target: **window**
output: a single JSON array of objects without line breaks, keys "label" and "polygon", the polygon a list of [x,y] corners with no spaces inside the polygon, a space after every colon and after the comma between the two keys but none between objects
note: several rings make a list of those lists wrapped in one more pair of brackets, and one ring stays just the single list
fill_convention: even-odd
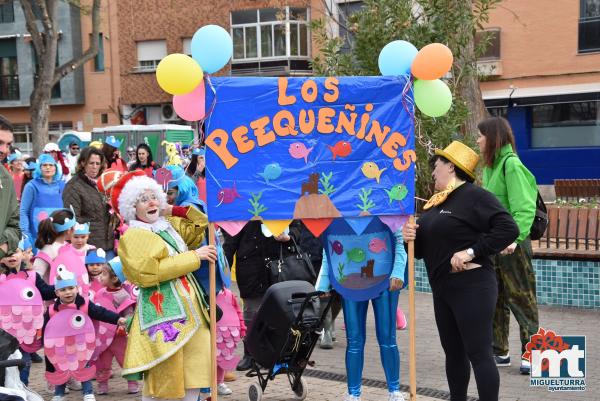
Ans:
[{"label": "window", "polygon": [[476,49],[480,45],[481,41],[485,40],[487,41],[487,45],[484,52],[479,56],[478,60],[486,61],[487,60],[499,60],[501,57],[501,43],[500,39],[501,35],[500,27],[483,31],[476,32],[475,41],[475,45]]},{"label": "window", "polygon": [[183,46],[183,54],[185,54],[189,56],[191,56],[192,52],[191,51],[191,38],[184,38],[182,42]]},{"label": "window", "polygon": [[106,113],[101,113],[101,124],[108,124],[108,114]]},{"label": "window", "polygon": [[13,23],[14,21],[14,12],[13,1],[9,1],[4,4],[0,5],[0,23]]},{"label": "window", "polygon": [[506,107],[487,107],[487,110],[491,116],[507,118],[508,116],[508,108]]},{"label": "window", "polygon": [[579,102],[556,104],[551,104],[532,106],[532,148],[549,147],[579,147],[600,146],[600,101],[589,101],[587,102]]},{"label": "window", "polygon": [[581,53],[592,52],[596,52],[600,51],[600,0],[580,0],[579,38],[578,51]]},{"label": "window", "polygon": [[19,81],[17,59],[16,43],[15,39],[7,39],[3,40],[0,40],[0,100],[19,100],[20,96],[19,91]]},{"label": "window", "polygon": [[105,71],[104,56],[103,34],[99,32],[98,45],[98,52],[94,59],[94,71],[98,72],[102,72]]},{"label": "window", "polygon": [[139,72],[154,72],[159,63],[167,54],[166,40],[155,40],[153,41],[143,41],[137,42],[138,65],[135,69]]},{"label": "window", "polygon": [[354,1],[338,0],[338,5],[337,3],[338,10],[339,32],[339,36],[344,39],[344,44],[342,48],[342,52],[350,52],[355,39],[354,34],[351,30],[347,29],[350,25],[349,18],[353,15],[360,11],[364,5],[364,1]]},{"label": "window", "polygon": [[289,57],[302,58],[308,58],[309,54],[310,34],[308,27],[309,13],[308,8],[283,7],[285,8],[268,8],[264,9],[235,11],[231,13],[232,35],[234,46],[233,61],[240,61],[285,58]]}]

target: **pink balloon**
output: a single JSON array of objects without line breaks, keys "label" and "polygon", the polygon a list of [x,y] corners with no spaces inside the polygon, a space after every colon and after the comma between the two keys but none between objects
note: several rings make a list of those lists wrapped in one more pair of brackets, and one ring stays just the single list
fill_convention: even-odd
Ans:
[{"label": "pink balloon", "polygon": [[204,81],[201,81],[199,85],[190,93],[182,95],[175,95],[173,98],[173,107],[178,116],[187,121],[197,121],[205,117],[205,86]]}]

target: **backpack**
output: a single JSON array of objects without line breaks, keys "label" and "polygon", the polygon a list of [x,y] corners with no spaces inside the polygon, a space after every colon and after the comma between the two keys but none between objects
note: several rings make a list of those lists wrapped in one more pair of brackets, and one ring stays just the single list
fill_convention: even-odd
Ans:
[{"label": "backpack", "polygon": [[[546,230],[549,222],[548,218],[547,209],[539,191],[537,189],[536,209],[534,219],[531,226],[529,236],[531,240],[538,240],[542,237]],[[509,156],[504,160],[503,165],[503,174],[505,178],[505,170],[506,160],[513,156]]]}]

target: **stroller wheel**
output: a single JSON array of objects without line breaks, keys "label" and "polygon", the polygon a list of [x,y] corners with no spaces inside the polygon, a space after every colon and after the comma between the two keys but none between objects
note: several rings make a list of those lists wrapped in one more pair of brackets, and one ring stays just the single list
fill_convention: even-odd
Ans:
[{"label": "stroller wheel", "polygon": [[260,401],[262,398],[263,392],[261,387],[259,383],[252,383],[249,388],[248,391],[248,401]]},{"label": "stroller wheel", "polygon": [[302,401],[306,398],[308,389],[306,381],[303,376],[301,377],[297,387],[294,391],[296,401],[297,400]]}]

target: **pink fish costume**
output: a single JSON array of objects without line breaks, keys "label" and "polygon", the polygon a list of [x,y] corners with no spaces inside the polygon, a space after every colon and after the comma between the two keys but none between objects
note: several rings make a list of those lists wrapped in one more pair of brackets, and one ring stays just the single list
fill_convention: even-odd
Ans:
[{"label": "pink fish costume", "polygon": [[82,382],[90,380],[94,377],[96,370],[94,366],[86,367],[96,347],[96,335],[92,321],[88,315],[88,307],[87,302],[78,310],[75,304],[58,306],[58,311],[53,307],[49,308],[50,319],[47,324],[44,331],[44,353],[55,368],[54,372],[46,372],[45,376],[49,383],[59,385],[66,383],[71,377]]},{"label": "pink fish costume", "polygon": [[42,297],[36,286],[36,273],[30,274],[22,271],[16,274],[4,275],[0,275],[0,328],[6,331],[18,339],[24,349],[30,347],[32,352],[39,348],[34,345],[37,337],[37,332],[42,328],[44,320],[43,314],[44,310]]},{"label": "pink fish costume", "polygon": [[246,328],[241,310],[237,302],[236,296],[228,289],[225,288],[217,294],[216,300],[223,313],[222,317],[217,324],[217,336],[216,340],[217,346],[217,358],[218,370],[217,379],[220,384],[223,380],[223,375],[225,371],[230,371],[235,369],[239,361],[239,356],[234,355],[237,345],[246,334]]},{"label": "pink fish costume", "polygon": [[89,292],[90,284],[89,276],[85,265],[73,247],[66,245],[60,248],[56,257],[52,260],[50,265],[49,282],[51,285],[55,284],[58,275],[64,272],[69,272],[74,274],[80,294],[85,298],[87,298]]}]

